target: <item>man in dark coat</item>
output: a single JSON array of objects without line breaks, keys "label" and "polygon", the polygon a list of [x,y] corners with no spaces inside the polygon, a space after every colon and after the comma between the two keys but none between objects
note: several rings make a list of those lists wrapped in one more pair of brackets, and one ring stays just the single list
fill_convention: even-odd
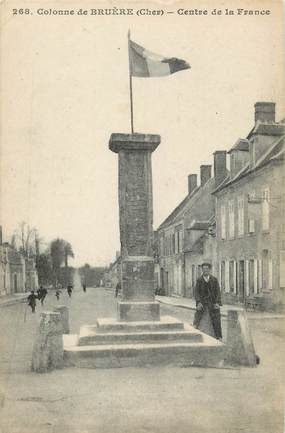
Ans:
[{"label": "man in dark coat", "polygon": [[115,289],[115,296],[117,299],[119,292],[120,294],[121,288],[121,284],[122,283],[118,282]]},{"label": "man in dark coat", "polygon": [[37,296],[35,294],[33,290],[32,290],[30,294],[27,299],[28,304],[31,308],[32,309],[32,313],[35,313],[36,303]]},{"label": "man in dark coat", "polygon": [[67,291],[70,298],[72,294],[73,286],[72,285],[68,285],[67,287]]},{"label": "man in dark coat", "polygon": [[211,266],[209,263],[202,263],[202,276],[197,281],[195,289],[196,311],[193,325],[197,328],[210,335],[211,335],[217,339],[222,339],[221,318],[220,314],[221,298],[221,294],[218,280],[210,274]]},{"label": "man in dark coat", "polygon": [[41,286],[40,291],[41,289],[41,297],[39,298],[41,302],[41,304],[42,306],[47,295],[47,289]]}]

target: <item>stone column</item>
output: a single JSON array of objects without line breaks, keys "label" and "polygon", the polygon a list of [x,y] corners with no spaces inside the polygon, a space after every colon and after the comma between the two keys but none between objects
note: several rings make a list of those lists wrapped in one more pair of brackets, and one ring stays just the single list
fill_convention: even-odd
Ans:
[{"label": "stone column", "polygon": [[160,143],[160,136],[147,134],[130,134],[116,133],[111,135],[109,146],[110,150],[119,154],[119,202],[120,224],[120,233],[122,264],[122,301],[118,302],[118,321],[126,321],[159,320],[159,304],[155,302],[154,260],[152,247],[153,241],[153,213],[152,190],[151,154]]},{"label": "stone column", "polygon": [[69,314],[68,307],[63,305],[61,305],[54,308],[54,312],[60,313],[63,331],[64,334],[69,334],[70,331],[69,326]]},{"label": "stone column", "polygon": [[41,312],[40,324],[38,329],[33,347],[32,360],[32,370],[36,372],[46,372],[54,369],[63,367],[63,331],[61,318],[61,314],[57,312]]},{"label": "stone column", "polygon": [[226,362],[231,365],[242,365],[252,367],[256,367],[258,358],[256,355],[252,337],[247,319],[246,314],[244,310],[240,311],[236,310],[229,310],[227,318],[227,330],[226,353]]}]

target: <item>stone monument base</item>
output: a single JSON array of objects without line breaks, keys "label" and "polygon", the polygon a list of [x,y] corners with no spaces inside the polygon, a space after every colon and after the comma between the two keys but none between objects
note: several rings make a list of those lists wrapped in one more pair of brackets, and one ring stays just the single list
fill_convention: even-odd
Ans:
[{"label": "stone monument base", "polygon": [[156,366],[174,366],[187,367],[194,366],[215,367],[220,366],[223,361],[225,352],[225,345],[219,341],[203,333],[191,326],[169,316],[162,316],[160,320],[154,321],[147,320],[143,321],[120,321],[110,318],[98,319],[96,325],[85,326],[81,327],[79,335],[64,336],[64,357],[66,365],[90,368],[141,367]]},{"label": "stone monument base", "polygon": [[148,321],[146,320],[153,321],[160,321],[160,306],[158,302],[149,302],[141,301],[137,302],[121,301],[123,302],[118,302],[117,306],[118,310],[118,320],[121,321]]}]

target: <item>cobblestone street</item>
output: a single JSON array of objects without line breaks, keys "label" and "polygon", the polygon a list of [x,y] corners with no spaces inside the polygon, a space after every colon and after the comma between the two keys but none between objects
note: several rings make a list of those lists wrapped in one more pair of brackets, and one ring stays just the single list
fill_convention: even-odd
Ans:
[{"label": "cobblestone street", "polygon": [[[284,378],[284,350],[282,331],[285,323],[280,319],[272,320],[250,320],[256,351],[261,358],[261,364],[255,369],[152,368],[99,370],[68,368],[45,374],[31,373],[30,367],[33,339],[42,308],[38,303],[36,315],[32,315],[29,308],[25,313],[25,303],[1,308],[0,322],[1,330],[0,390],[1,400],[1,433],[146,433],[214,433],[282,433]],[[116,304],[113,292],[102,288],[88,289],[86,294],[76,289],[70,300],[65,293],[57,304],[69,305],[71,332],[77,333],[81,324],[93,324],[97,317],[115,316]],[[161,312],[192,322],[192,311],[176,307],[161,305]],[[49,293],[44,311],[57,303],[54,293]]]}]

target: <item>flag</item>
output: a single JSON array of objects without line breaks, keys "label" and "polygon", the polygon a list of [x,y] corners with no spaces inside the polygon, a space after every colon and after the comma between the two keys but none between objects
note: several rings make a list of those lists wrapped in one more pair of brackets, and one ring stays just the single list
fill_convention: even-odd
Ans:
[{"label": "flag", "polygon": [[129,40],[130,71],[132,76],[137,77],[155,77],[166,76],[182,70],[189,69],[190,65],[185,61],[174,57],[170,58],[166,58],[151,52],[142,47],[131,40]]}]

